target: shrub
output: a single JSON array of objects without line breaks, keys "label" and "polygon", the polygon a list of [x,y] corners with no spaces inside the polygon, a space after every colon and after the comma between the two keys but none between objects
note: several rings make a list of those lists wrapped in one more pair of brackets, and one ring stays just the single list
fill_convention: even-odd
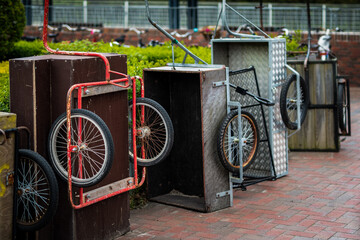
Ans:
[{"label": "shrub", "polygon": [[[109,43],[99,42],[94,43],[87,40],[77,41],[71,43],[66,42],[58,43],[49,43],[51,48],[56,49],[72,51],[96,52],[126,54],[128,59],[127,63],[128,73],[131,76],[142,76],[143,68],[149,68],[163,66],[172,61],[172,52],[170,43],[166,43],[164,46],[146,47],[148,48],[113,46],[112,48]],[[28,42],[24,41],[18,41],[14,46],[10,54],[11,58],[17,58],[45,54],[46,52],[41,41]],[[0,63],[0,111],[9,111],[9,81],[8,62]],[[208,63],[211,61],[210,48],[204,47],[189,47],[190,50],[196,55]],[[174,47],[175,57],[175,62],[180,63],[183,61],[185,54],[180,48]],[[191,57],[187,57],[186,63],[194,63],[194,61]],[[131,91],[129,91],[129,95],[131,98]]]},{"label": "shrub", "polygon": [[10,94],[9,96],[10,91],[9,82],[9,66],[8,62],[1,62],[0,65],[0,107],[0,111],[5,112],[9,112],[9,102]]},{"label": "shrub", "polygon": [[20,0],[0,0],[0,27],[1,25],[0,32],[0,61],[6,60],[8,57],[9,52],[10,52],[14,45],[14,43],[18,41],[22,35],[25,25],[25,10],[23,5]]},{"label": "shrub", "polygon": [[39,55],[46,54],[46,51],[41,40],[37,40],[32,42],[22,41],[16,42],[11,50],[8,54],[8,59],[17,58],[34,56]]}]

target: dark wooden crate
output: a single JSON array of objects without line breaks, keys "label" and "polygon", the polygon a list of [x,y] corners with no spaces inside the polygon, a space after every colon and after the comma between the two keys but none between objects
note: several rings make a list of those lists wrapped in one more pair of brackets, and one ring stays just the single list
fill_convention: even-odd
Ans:
[{"label": "dark wooden crate", "polygon": [[203,212],[211,212],[230,206],[230,196],[216,197],[217,193],[229,191],[229,174],[221,165],[217,155],[216,142],[218,130],[221,122],[226,114],[226,87],[213,87],[213,82],[224,81],[226,77],[225,67],[217,68],[193,68],[177,67],[175,71],[170,67],[144,69],[145,95],[159,102],[168,112],[173,122],[175,135],[174,144],[170,156],[158,165],[148,168],[148,195],[151,200]]},{"label": "dark wooden crate", "polygon": [[[105,68],[102,60],[95,57],[66,56],[56,55],[47,55],[26,58],[14,59],[10,61],[11,111],[18,114],[18,125],[24,125],[30,129],[32,136],[32,145],[35,151],[48,159],[46,148],[47,140],[50,128],[53,121],[66,110],[66,95],[70,86],[77,83],[100,81],[105,80]],[[57,214],[51,224],[39,231],[39,239],[111,239],[129,231],[129,200],[128,193],[122,194],[93,205],[77,210],[72,209],[69,202],[66,183],[58,179],[60,196]],[[114,162],[109,173],[102,182],[93,187],[84,189],[86,191],[111,183],[129,176],[128,149],[128,108],[127,91],[119,88],[120,91],[84,98],[83,108],[93,111],[103,119],[111,131],[115,147]],[[126,73],[127,68],[125,55],[107,54],[112,70]]]}]

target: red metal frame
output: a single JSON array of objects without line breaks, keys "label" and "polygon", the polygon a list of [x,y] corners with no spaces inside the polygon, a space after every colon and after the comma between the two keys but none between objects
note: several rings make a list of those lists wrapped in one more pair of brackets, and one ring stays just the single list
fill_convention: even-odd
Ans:
[{"label": "red metal frame", "polygon": [[[110,70],[110,65],[108,59],[103,54],[90,52],[61,51],[52,49],[48,46],[47,37],[49,5],[49,0],[45,0],[44,5],[43,39],[44,46],[48,52],[55,54],[66,55],[89,56],[93,56],[101,58],[104,62],[105,66],[105,81],[82,83],[71,86],[67,94],[66,114],[67,116],[67,149],[68,171],[68,192],[71,204],[74,209],[79,209],[101,201],[111,197],[134,189],[139,187],[144,183],[146,174],[146,167],[143,168],[141,182],[138,181],[137,166],[136,139],[137,132],[136,127],[136,81],[139,80],[141,85],[141,97],[144,97],[144,86],[143,79],[139,77],[131,77],[122,73]],[[83,188],[80,188],[79,199],[80,197],[80,204],[75,204],[74,202],[72,190],[71,154],[72,150],[75,146],[71,146],[71,110],[73,94],[73,90],[78,90],[77,97],[77,108],[82,109],[82,89],[86,90],[87,87],[94,86],[107,85],[109,84],[124,88],[130,88],[132,85],[133,93],[133,106],[132,117],[133,121],[132,128],[133,128],[132,135],[134,166],[134,175],[133,180],[128,182],[127,187],[121,189],[97,198],[83,202]],[[110,74],[112,73],[119,76],[121,78],[110,80]],[[142,106],[141,117],[141,122],[144,122],[144,109]],[[79,161],[79,168],[82,169],[82,161]],[[81,131],[81,124],[79,124],[78,131]],[[143,158],[144,156],[144,150],[142,150]],[[77,140],[81,142],[81,139]],[[80,153],[80,158],[82,157]]]}]

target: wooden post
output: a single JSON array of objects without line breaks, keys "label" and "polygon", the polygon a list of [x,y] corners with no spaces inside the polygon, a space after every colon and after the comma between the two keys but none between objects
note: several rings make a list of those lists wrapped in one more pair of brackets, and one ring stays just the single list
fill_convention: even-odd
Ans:
[{"label": "wooden post", "polygon": [[[7,183],[6,179],[14,170],[14,162],[15,136],[12,132],[4,143],[4,136],[0,133],[0,143],[3,142],[0,146],[0,235],[2,240],[8,240],[12,239],[13,219],[13,185],[11,182]],[[0,129],[3,130],[11,129],[16,127],[16,114],[0,112]]]}]

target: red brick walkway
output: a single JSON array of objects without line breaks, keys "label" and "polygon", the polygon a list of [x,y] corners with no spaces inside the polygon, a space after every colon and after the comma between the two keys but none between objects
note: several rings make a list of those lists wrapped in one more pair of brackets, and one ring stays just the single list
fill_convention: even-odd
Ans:
[{"label": "red brick walkway", "polygon": [[269,181],[250,186],[246,192],[234,191],[234,206],[226,209],[211,213],[202,213],[155,203],[150,203],[143,209],[131,211],[131,231],[119,239],[257,239],[360,239],[360,108],[360,88],[353,88],[351,92],[352,122],[352,136],[341,143],[341,151],[337,153],[292,152],[289,156],[289,175],[273,182]]}]

